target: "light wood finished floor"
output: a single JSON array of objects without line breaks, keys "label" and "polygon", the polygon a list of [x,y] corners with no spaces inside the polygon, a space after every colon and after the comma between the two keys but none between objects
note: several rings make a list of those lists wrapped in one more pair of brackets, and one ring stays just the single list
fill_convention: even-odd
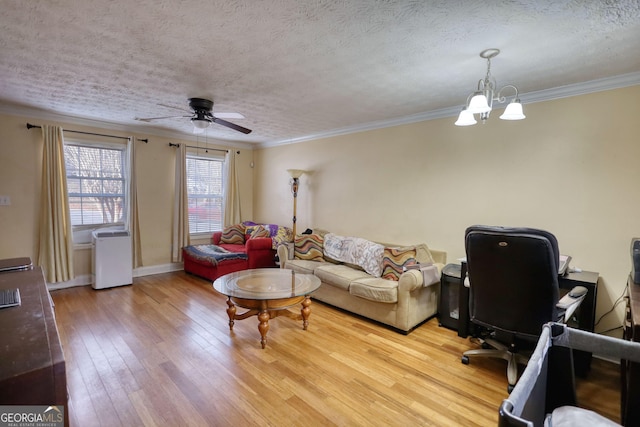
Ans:
[{"label": "light wood finished floor", "polygon": [[[506,396],[506,361],[475,358],[467,367],[460,362],[461,352],[477,346],[467,339],[458,338],[454,331],[439,327],[436,319],[430,320],[406,336],[369,321],[316,302],[312,306],[309,329],[303,332],[300,322],[284,317],[271,320],[267,348],[261,349],[256,317],[236,322],[233,333],[229,332],[225,298],[215,292],[209,282],[181,272],[136,278],[132,286],[96,291],[87,286],[53,291],[57,321],[66,357],[71,425],[75,427],[98,426],[201,426],[262,425],[285,426],[497,426],[497,408]],[[579,403],[619,422],[619,374],[617,365],[595,359],[588,380],[578,380]]]}]

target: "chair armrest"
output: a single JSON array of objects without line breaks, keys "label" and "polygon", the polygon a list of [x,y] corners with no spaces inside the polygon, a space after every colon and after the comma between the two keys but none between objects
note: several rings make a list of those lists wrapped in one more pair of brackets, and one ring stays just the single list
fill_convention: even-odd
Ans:
[{"label": "chair armrest", "polygon": [[246,243],[246,251],[248,256],[252,251],[265,250],[272,250],[272,245],[273,243],[271,237],[257,237],[259,238],[248,239]]},{"label": "chair armrest", "polygon": [[277,247],[277,253],[280,264],[280,268],[285,268],[286,262],[287,261],[291,259],[293,259],[292,252],[290,257],[290,253],[289,248],[287,244],[282,244]]},{"label": "chair armrest", "polygon": [[586,292],[578,297],[570,297],[568,292],[564,297],[560,299],[556,305],[562,315],[563,310],[564,312],[563,322],[566,323],[571,317],[578,307],[579,307],[586,296]]},{"label": "chair armrest", "polygon": [[217,245],[219,246],[222,233],[221,231],[216,231],[218,232],[214,232],[212,236],[212,244]]}]

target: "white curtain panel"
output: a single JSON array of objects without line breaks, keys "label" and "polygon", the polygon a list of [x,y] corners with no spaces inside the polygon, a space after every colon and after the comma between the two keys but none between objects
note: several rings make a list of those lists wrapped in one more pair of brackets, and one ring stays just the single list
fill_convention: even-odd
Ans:
[{"label": "white curtain panel", "polygon": [[178,146],[176,153],[175,180],[175,194],[173,218],[172,255],[172,262],[182,262],[182,248],[190,244],[188,209],[187,177],[186,166],[186,158],[187,146],[183,143]]},{"label": "white curtain panel", "polygon": [[135,137],[131,136],[128,141],[127,147],[129,162],[129,186],[128,190],[129,196],[129,213],[127,216],[128,224],[128,228],[131,234],[132,242],[132,267],[135,268],[142,266],[142,254],[138,210],[137,187],[137,150],[135,141]]},{"label": "white curtain panel", "polygon": [[241,212],[238,179],[236,164],[237,153],[233,150],[229,150],[226,155],[225,164],[226,171],[225,176],[224,202],[225,204],[224,209],[223,226],[227,226],[241,223]]},{"label": "white curtain panel", "polygon": [[42,125],[43,145],[42,185],[41,196],[40,237],[39,246],[38,265],[43,268],[46,281],[52,283],[68,281],[74,278],[73,257],[73,239],[68,196],[64,155],[64,141],[62,128],[58,126]]}]

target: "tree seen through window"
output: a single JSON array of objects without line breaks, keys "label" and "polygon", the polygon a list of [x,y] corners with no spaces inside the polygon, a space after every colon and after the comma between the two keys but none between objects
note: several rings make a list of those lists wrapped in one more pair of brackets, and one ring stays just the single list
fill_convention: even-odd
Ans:
[{"label": "tree seen through window", "polygon": [[122,224],[125,220],[125,193],[126,183],[124,170],[125,162],[125,148],[109,148],[70,144],[65,144],[64,151],[70,212],[72,225]]}]

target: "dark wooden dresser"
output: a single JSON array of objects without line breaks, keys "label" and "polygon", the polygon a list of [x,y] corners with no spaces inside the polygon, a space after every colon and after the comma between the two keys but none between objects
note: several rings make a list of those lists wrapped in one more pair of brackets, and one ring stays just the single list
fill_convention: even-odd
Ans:
[{"label": "dark wooden dresser", "polygon": [[27,270],[0,272],[0,289],[19,289],[22,305],[0,309],[0,401],[0,405],[54,405],[64,407],[65,425],[68,425],[68,411],[65,361],[54,316],[53,305],[41,269],[29,267]]}]

